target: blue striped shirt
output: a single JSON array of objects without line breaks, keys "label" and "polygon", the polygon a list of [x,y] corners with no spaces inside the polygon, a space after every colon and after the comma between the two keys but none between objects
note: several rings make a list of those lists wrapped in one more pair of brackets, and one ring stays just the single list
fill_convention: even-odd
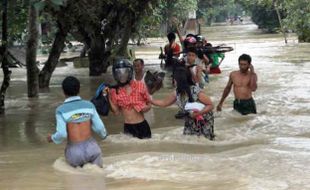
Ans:
[{"label": "blue striped shirt", "polygon": [[54,143],[56,144],[60,144],[63,140],[67,138],[67,123],[71,122],[74,123],[82,122],[86,121],[91,120],[92,126],[92,130],[96,132],[102,139],[106,138],[107,134],[107,132],[104,125],[97,112],[95,107],[90,101],[82,100],[81,97],[77,96],[73,96],[66,99],[63,104],[59,106],[56,110],[56,120],[57,124],[56,127],[56,131],[51,137]]}]

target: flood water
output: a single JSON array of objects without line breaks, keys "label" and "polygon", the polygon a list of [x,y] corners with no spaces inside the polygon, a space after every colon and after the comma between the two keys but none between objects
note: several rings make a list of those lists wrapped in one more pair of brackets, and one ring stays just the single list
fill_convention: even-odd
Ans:
[{"label": "flood water", "polygon": [[[6,97],[6,114],[0,117],[0,190],[31,190],[54,189],[76,190],[133,189],[196,189],[225,190],[229,189],[244,190],[303,190],[310,189],[310,83],[310,44],[298,44],[295,36],[289,36],[289,43],[285,45],[281,34],[262,34],[254,24],[231,26],[215,26],[202,29],[208,40],[215,45],[223,43],[232,46],[235,50],[226,54],[226,58],[222,64],[222,75],[211,76],[210,82],[205,90],[216,106],[228,79],[229,72],[238,69],[237,58],[243,53],[250,54],[258,77],[258,88],[254,95],[258,111],[258,115],[242,116],[232,110],[233,94],[225,100],[222,113],[216,114],[215,123],[216,140],[211,142],[207,139],[182,135],[182,120],[173,119],[178,107],[174,106],[164,109],[154,107],[148,117],[154,138],[148,140],[139,140],[122,135],[122,118],[111,115],[106,118],[102,118],[110,135],[105,141],[98,140],[104,155],[104,168],[100,169],[90,164],[81,169],[73,169],[66,164],[63,157],[65,143],[59,145],[46,143],[46,135],[55,131],[55,109],[64,99],[60,85],[65,76],[73,75],[81,79],[81,96],[89,100],[102,80],[111,81],[109,72],[100,77],[88,77],[88,68],[75,68],[72,63],[57,68],[52,78],[49,92],[41,92],[39,99],[27,99],[25,69],[13,69],[12,81]],[[160,47],[165,43],[165,39],[153,39],[144,47],[136,48],[136,56],[144,58],[148,69],[160,70],[158,56]],[[173,90],[167,77],[164,88],[153,96],[160,99]]]}]

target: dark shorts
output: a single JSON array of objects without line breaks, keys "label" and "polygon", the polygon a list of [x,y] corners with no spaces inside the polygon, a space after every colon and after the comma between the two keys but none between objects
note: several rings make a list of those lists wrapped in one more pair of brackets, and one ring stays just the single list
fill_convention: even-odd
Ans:
[{"label": "dark shorts", "polygon": [[77,143],[72,143],[68,142],[68,143],[65,150],[65,154],[66,160],[71,166],[75,167],[79,166],[81,167],[86,164],[89,163],[95,164],[99,166],[100,167],[102,167],[102,155],[101,150],[95,139],[91,138],[90,139]]},{"label": "dark shorts", "polygon": [[140,139],[149,138],[151,138],[151,131],[148,123],[145,119],[143,122],[135,124],[124,124],[124,133],[127,134],[131,135]]},{"label": "dark shorts", "polygon": [[252,114],[250,113],[255,114],[257,113],[256,111],[256,107],[255,102],[253,98],[251,98],[247,100],[243,100],[235,99],[234,102],[234,109],[243,115]]}]

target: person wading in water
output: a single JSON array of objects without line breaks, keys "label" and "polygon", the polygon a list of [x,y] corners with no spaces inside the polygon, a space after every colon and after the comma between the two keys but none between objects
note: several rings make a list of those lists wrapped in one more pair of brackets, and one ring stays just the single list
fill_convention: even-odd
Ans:
[{"label": "person wading in water", "polygon": [[239,58],[238,60],[239,64],[239,69],[238,71],[234,71],[230,73],[229,80],[223,92],[222,98],[221,99],[217,107],[217,111],[221,111],[222,110],[222,106],[225,99],[229,94],[231,90],[231,89],[233,85],[234,97],[235,95],[234,106],[233,104],[234,109],[243,115],[246,115],[251,113],[256,114],[256,107],[255,102],[252,96],[252,92],[256,91],[257,87],[257,76],[251,63],[251,58],[250,56],[246,54],[242,54]]}]

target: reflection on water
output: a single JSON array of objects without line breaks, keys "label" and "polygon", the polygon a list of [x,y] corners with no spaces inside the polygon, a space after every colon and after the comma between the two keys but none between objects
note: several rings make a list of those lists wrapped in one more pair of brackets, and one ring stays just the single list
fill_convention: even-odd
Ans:
[{"label": "reflection on water", "polygon": [[[70,62],[65,66],[57,68],[51,82],[51,87],[48,92],[41,93],[40,98],[28,100],[26,92],[26,73],[24,69],[13,69],[11,86],[8,90],[5,116],[0,116],[0,172],[6,175],[0,175],[0,189],[150,189],[216,189],[220,190],[233,189],[244,190],[253,189],[310,189],[310,167],[308,163],[310,152],[309,145],[310,129],[308,124],[310,120],[310,44],[298,44],[294,36],[289,37],[289,44],[285,45],[280,34],[263,34],[253,25],[242,26],[216,26],[202,29],[209,41],[215,45],[223,43],[234,47],[235,51],[227,53],[222,66],[223,74],[210,77],[210,82],[205,90],[216,106],[227,82],[229,72],[238,68],[237,59],[240,54],[247,53],[252,56],[254,66],[258,76],[258,89],[254,96],[258,110],[258,115],[241,116],[232,110],[233,95],[229,96],[224,104],[222,113],[216,113],[215,124],[216,141],[209,141],[203,138],[182,135],[183,121],[174,119],[174,115],[177,111],[176,105],[166,109],[154,108],[148,116],[151,120],[153,138],[148,140],[132,139],[122,133],[122,118],[111,115],[103,119],[110,135],[105,141],[98,140],[103,152],[104,165],[102,169],[88,164],[85,168],[74,169],[67,165],[63,157],[65,143],[58,146],[44,142],[46,135],[54,131],[54,110],[64,99],[61,89],[61,82],[68,74],[76,76],[81,80],[81,96],[86,99],[90,99],[94,93],[96,88],[103,80],[109,83],[113,81],[109,72],[100,77],[89,77],[87,68],[76,68]],[[150,39],[150,44],[136,50],[136,56],[144,58],[148,69],[160,70],[158,56],[160,47],[165,43],[164,39]],[[164,88],[154,95],[155,98],[162,98],[172,91],[171,82],[168,76],[164,82]]]}]

